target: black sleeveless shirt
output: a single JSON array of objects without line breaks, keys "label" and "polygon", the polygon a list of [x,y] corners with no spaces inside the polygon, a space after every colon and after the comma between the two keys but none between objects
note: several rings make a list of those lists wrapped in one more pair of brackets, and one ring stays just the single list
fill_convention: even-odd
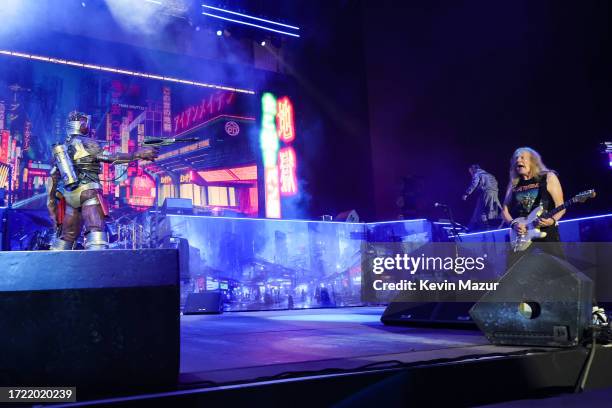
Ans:
[{"label": "black sleeveless shirt", "polygon": [[[527,180],[519,179],[517,185],[512,187],[509,207],[509,211],[512,218],[525,217],[534,209],[542,205],[545,211],[549,211],[555,208],[554,200],[547,189],[547,173]],[[534,241],[553,242],[560,241],[558,226],[542,227],[541,231],[546,232],[547,236],[542,239],[534,239]]]}]

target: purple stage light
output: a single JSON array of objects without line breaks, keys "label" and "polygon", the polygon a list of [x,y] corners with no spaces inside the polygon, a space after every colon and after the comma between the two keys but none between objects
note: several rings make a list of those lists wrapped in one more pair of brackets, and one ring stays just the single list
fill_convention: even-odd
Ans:
[{"label": "purple stage light", "polygon": [[224,9],[202,4],[202,7],[220,12],[225,13],[231,14],[249,19],[255,20],[263,22],[288,28],[296,30],[300,30],[300,28],[295,26],[290,25],[277,22],[256,17],[240,13]]},{"label": "purple stage light", "polygon": [[290,36],[298,38],[301,36],[300,35],[267,27],[260,25],[250,23],[217,15],[206,12],[202,12],[202,14],[211,17],[231,22],[245,25],[273,32]]}]

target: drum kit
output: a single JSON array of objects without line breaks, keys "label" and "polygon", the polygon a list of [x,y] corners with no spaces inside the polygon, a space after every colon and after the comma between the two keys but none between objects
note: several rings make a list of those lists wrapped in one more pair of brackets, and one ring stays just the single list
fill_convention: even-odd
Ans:
[{"label": "drum kit", "polygon": [[125,215],[111,222],[107,223],[107,228],[109,232],[109,236],[111,241],[111,248],[116,249],[135,249],[148,248],[150,243],[148,230],[144,226],[138,218],[132,219]]},{"label": "drum kit", "polygon": [[[151,247],[150,232],[139,217],[131,218],[125,214],[124,216],[108,222],[106,224],[111,249],[139,249]],[[54,228],[49,227],[39,228],[28,233],[20,231],[11,237],[11,241],[14,241],[11,246],[13,250],[48,250],[57,232]],[[75,249],[83,249],[82,237],[75,244]]]}]

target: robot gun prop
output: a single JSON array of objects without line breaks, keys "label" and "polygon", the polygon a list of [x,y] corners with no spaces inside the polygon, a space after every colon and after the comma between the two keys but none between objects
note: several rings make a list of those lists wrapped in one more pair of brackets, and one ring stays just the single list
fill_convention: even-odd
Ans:
[{"label": "robot gun prop", "polygon": [[185,138],[181,139],[173,138],[167,138],[149,137],[144,140],[142,145],[145,146],[158,147],[171,145],[175,143],[194,142],[200,140],[197,138]]}]

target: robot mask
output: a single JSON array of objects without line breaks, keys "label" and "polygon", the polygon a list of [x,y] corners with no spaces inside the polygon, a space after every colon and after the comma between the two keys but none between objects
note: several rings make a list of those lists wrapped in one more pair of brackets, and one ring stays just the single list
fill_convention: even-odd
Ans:
[{"label": "robot mask", "polygon": [[88,136],[90,132],[91,115],[86,115],[80,112],[75,111],[70,113],[66,126],[67,137],[65,141],[70,141],[72,137],[79,136]]}]

